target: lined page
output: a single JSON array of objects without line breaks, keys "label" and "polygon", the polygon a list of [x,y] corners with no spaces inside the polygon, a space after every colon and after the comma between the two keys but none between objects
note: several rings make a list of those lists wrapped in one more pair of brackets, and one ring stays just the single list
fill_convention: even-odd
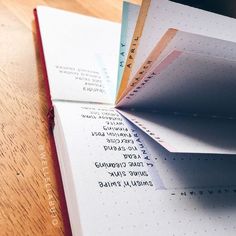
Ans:
[{"label": "lined page", "polygon": [[[158,235],[175,236],[212,235],[220,236],[224,234],[231,236],[235,235],[236,230],[235,197],[236,174],[235,173],[236,161],[235,157],[226,156],[208,155],[172,154],[164,150],[160,145],[124,119],[112,108],[105,106],[55,102],[56,119],[60,124],[63,135],[65,146],[68,156],[59,157],[62,166],[62,159],[71,169],[66,169],[62,177],[67,184],[73,184],[67,193],[67,202],[70,202],[70,195],[76,194],[77,204],[72,209],[79,213],[80,218],[71,218],[71,222],[73,235],[78,235],[78,231],[73,231],[74,227],[80,224],[83,235],[114,236],[122,235],[151,236]],[[56,138],[57,148],[62,148],[58,143]]]},{"label": "lined page", "polygon": [[42,6],[36,8],[38,17],[46,65],[52,100],[60,100],[81,101],[107,103],[113,103],[115,98],[117,79],[117,63],[119,55],[120,24],[90,17]]}]

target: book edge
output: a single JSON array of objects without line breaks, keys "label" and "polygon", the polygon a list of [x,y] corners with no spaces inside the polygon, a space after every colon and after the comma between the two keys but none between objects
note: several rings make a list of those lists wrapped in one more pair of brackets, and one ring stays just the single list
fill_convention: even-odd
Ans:
[{"label": "book edge", "polygon": [[44,54],[43,49],[42,40],[41,36],[39,23],[37,11],[37,7],[33,11],[36,29],[36,40],[38,41],[40,62],[41,62],[42,67],[42,71],[43,77],[45,84],[47,100],[47,104],[49,108],[47,116],[48,123],[49,129],[49,136],[52,155],[56,175],[56,180],[58,184],[57,189],[59,193],[59,200],[62,214],[62,218],[64,226],[65,231],[65,235],[72,235],[67,206],[66,203],[64,190],[62,182],[62,179],[59,166],[56,147],[54,138],[52,130],[53,129],[54,121],[54,111],[52,102],[51,97],[50,89],[49,85],[47,72]]}]

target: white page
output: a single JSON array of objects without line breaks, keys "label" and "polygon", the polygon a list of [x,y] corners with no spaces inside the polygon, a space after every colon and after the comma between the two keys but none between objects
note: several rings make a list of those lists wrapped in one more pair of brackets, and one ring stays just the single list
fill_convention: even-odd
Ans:
[{"label": "white page", "polygon": [[81,101],[109,103],[113,103],[115,98],[117,78],[117,65],[119,50],[120,28],[120,24],[81,15],[47,7],[39,6],[37,11],[46,65],[52,100],[62,100]]},{"label": "white page", "polygon": [[208,115],[235,116],[236,112],[236,60],[230,60],[223,58],[206,55],[199,53],[192,53],[184,51],[172,51],[164,60],[146,75],[127,95],[118,105],[121,107],[136,108],[149,110],[156,110],[174,112],[181,112],[194,114],[197,113]]},{"label": "white page", "polygon": [[236,43],[234,42],[208,37],[202,35],[194,34],[174,29],[169,29],[162,38],[156,45],[151,55],[149,55],[147,60],[145,63],[147,67],[141,71],[137,74],[135,76],[132,81],[130,81],[129,85],[126,91],[128,91],[133,87],[141,80],[145,77],[149,76],[154,69],[159,65],[162,60],[174,50],[182,51],[186,51],[194,53],[199,53],[203,55],[224,58],[230,60],[236,60]]},{"label": "white page", "polygon": [[153,139],[147,134],[140,129],[136,129],[138,134],[141,139],[143,144],[146,148],[149,157],[154,165],[152,171],[152,177],[153,177],[155,186],[159,189],[170,189],[174,190],[180,189],[203,188],[207,189],[215,187],[215,188],[225,186],[235,186],[236,181],[235,166],[236,164],[235,155],[200,154],[180,153],[171,153],[164,148]]},{"label": "white page", "polygon": [[175,114],[162,114],[155,112],[122,111],[120,109],[119,112],[149,135],[169,151],[179,153],[204,153],[227,154],[236,154],[236,119],[218,118],[204,117]]},{"label": "white page", "polygon": [[126,61],[127,56],[131,42],[139,12],[140,6],[127,2],[123,1],[122,21],[121,35],[120,44],[120,48],[119,63],[118,72],[117,87],[117,91],[119,88],[122,77],[124,68]]},{"label": "white page", "polygon": [[[221,159],[219,156],[207,156],[203,155],[193,156],[167,153],[161,146],[125,121],[117,112],[106,106],[55,102],[56,119],[60,121],[64,135],[64,140],[68,156],[65,161],[70,165],[73,178],[73,189],[77,198],[78,208],[72,209],[79,212],[80,219],[76,218],[71,219],[72,227],[80,222],[82,229],[82,235],[91,236],[95,235],[108,236],[128,235],[145,236],[163,235],[167,236],[200,235],[235,235],[236,230],[235,197],[236,176],[235,171],[236,159],[231,157]],[[64,173],[63,179],[67,178],[66,183],[71,183],[70,176]],[[219,169],[223,174],[218,175],[214,170]],[[130,177],[130,170],[137,175]],[[67,196],[67,203],[70,199],[71,191]],[[145,182],[147,186],[138,186]],[[79,235],[74,230],[73,235]],[[179,158],[176,162],[173,158]],[[210,161],[208,165],[206,158]],[[202,176],[206,178],[205,183]],[[100,163],[104,163],[102,168]],[[211,171],[214,178],[210,175]]]},{"label": "white page", "polygon": [[236,35],[235,31],[236,25],[236,19],[220,15],[195,8],[177,3],[166,0],[151,0],[151,2],[145,22],[143,32],[138,47],[134,65],[133,65],[131,74],[130,79],[132,79],[140,68],[157,43],[169,28],[176,28],[176,29],[192,33],[204,35],[210,37],[232,41],[236,42]]},{"label": "white page", "polygon": [[[137,190],[141,194],[139,198],[140,201],[148,196],[146,192],[150,189],[152,192],[154,189],[150,176],[140,176],[129,177],[129,171],[135,171],[140,174],[148,170],[142,159],[141,153],[134,144],[131,131],[129,130],[122,117],[113,109],[107,106],[72,103],[55,102],[54,106],[55,108],[56,120],[60,120],[66,145],[68,156],[65,161],[70,165],[71,169],[66,171],[72,174],[73,181],[64,181],[64,184],[73,183],[74,185],[69,194],[67,192],[67,202],[71,201],[68,195],[73,195],[74,189],[78,204],[78,208],[74,209],[78,214],[70,212],[68,214],[80,215],[80,224],[82,228],[82,235],[119,235],[122,231],[130,235],[134,229],[129,227],[138,222],[145,218],[143,216],[137,221],[134,217],[138,209],[139,201],[134,202],[127,200],[135,197]],[[149,186],[137,187],[130,187],[132,181],[144,181]],[[100,187],[99,182],[104,183],[111,183],[115,182],[117,186],[109,187]],[[70,217],[74,236],[78,235],[73,229],[73,225],[76,225],[77,218]],[[114,177],[108,173],[116,172],[119,177]],[[135,156],[131,159],[123,157],[131,154]],[[126,227],[126,220],[128,220],[130,226]],[[124,187],[125,181],[130,183]],[[131,209],[127,212],[127,204]],[[57,144],[58,137],[54,136]],[[126,171],[126,176],[121,175]],[[71,177],[67,175],[63,179]],[[56,148],[61,148],[58,144]],[[95,167],[103,165],[105,167]],[[106,167],[106,165],[111,165],[111,167]],[[142,231],[144,234],[145,227]],[[131,163],[134,166],[130,167]],[[118,186],[120,182],[121,187]]]}]

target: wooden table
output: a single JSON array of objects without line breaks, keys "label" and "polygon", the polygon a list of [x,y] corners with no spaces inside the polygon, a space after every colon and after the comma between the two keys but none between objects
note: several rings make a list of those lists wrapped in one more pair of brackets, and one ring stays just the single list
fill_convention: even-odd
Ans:
[{"label": "wooden table", "polygon": [[[46,116],[48,108],[46,104],[45,85],[42,76],[42,70],[39,61],[39,53],[35,35],[35,25],[33,15],[33,10],[36,5],[47,5],[72,11],[88,15],[92,15],[103,18],[120,22],[122,1],[120,0],[22,0],[0,0],[0,235],[70,235],[70,229],[67,213],[62,211],[65,204],[62,185],[60,179],[60,174],[57,168],[58,163],[50,144],[50,138],[51,134],[48,128]],[[132,2],[140,3],[140,0],[133,0]]]}]

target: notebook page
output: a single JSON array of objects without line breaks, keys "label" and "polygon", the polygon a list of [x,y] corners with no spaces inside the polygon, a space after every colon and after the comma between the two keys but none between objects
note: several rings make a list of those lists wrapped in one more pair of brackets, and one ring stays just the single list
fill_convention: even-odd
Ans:
[{"label": "notebook page", "polygon": [[115,98],[117,78],[117,65],[119,50],[120,24],[90,17],[42,6],[37,7],[37,12],[45,59],[52,100],[59,100],[82,101],[106,103],[113,103]]},{"label": "notebook page", "polygon": [[144,64],[145,69],[139,72],[135,76],[130,82],[123,94],[122,98],[141,80],[147,78],[163,59],[174,50],[185,51],[196,53],[200,53],[205,55],[224,58],[230,60],[236,60],[236,43],[234,42],[222,40],[201,35],[195,34],[190,33],[174,29],[169,29],[164,35],[161,39],[156,45],[151,54],[149,55]]},{"label": "notebook page", "polygon": [[172,153],[168,151],[159,144],[147,134],[137,127],[136,131],[142,143],[146,149],[147,153],[153,164],[153,168],[148,168],[151,172],[155,187],[158,189],[172,189],[175,196],[174,190],[188,189],[188,194],[190,189],[197,188],[201,189],[220,188],[230,186],[234,188],[236,181],[235,166],[236,164],[235,155],[200,154],[182,153]]},{"label": "notebook page", "polygon": [[157,43],[169,28],[176,28],[176,29],[192,33],[204,35],[210,37],[232,41],[236,42],[236,34],[234,29],[236,28],[236,19],[227,17],[213,13],[194,8],[177,3],[166,0],[152,0],[151,2],[145,22],[142,35],[136,55],[135,60],[129,80],[133,78],[138,71],[142,66],[149,54],[150,54]]},{"label": "notebook page", "polygon": [[117,91],[119,88],[122,77],[125,64],[129,48],[131,42],[135,27],[139,12],[140,6],[127,2],[123,2],[122,20],[121,35],[120,44],[120,48],[118,73],[117,86]]},{"label": "notebook page", "polygon": [[[230,236],[235,234],[236,230],[235,199],[235,186],[236,180],[235,171],[236,159],[231,157],[223,158],[212,156],[212,162],[209,155],[184,155],[168,153],[158,144],[138,129],[136,129],[114,110],[106,106],[55,102],[55,110],[61,124],[64,135],[64,140],[68,154],[66,161],[70,163],[71,169],[69,170],[73,176],[73,189],[77,197],[78,208],[74,207],[74,211],[79,211],[82,234],[87,235],[109,236],[124,235],[151,236],[158,235],[175,236],[190,235],[220,235],[224,233]],[[73,235],[79,235],[73,230],[73,226],[78,223],[78,218],[71,220]],[[218,175],[214,170],[218,169],[222,173]],[[69,178],[65,172],[63,178]]]},{"label": "notebook page", "polygon": [[[195,114],[216,115],[230,117],[236,115],[236,60],[230,60],[223,58],[206,55],[202,53],[195,53],[184,51],[172,51],[161,63],[141,80],[127,95],[118,105],[121,107],[163,111],[188,113]],[[215,53],[225,49],[221,48],[219,51],[215,49]],[[224,56],[228,53],[223,53],[222,56]]]},{"label": "notebook page", "polygon": [[[122,227],[124,227],[123,232],[132,233],[133,229],[126,228],[126,221],[128,216],[130,226],[138,223],[127,211],[127,204],[133,209],[138,206],[138,202],[131,203],[127,200],[136,196],[135,188],[141,193],[139,200],[147,197],[146,191],[154,189],[153,184],[147,170],[147,166],[142,159],[142,154],[134,143],[133,135],[121,116],[113,109],[108,106],[96,105],[90,105],[78,103],[55,102],[54,107],[57,118],[61,123],[68,156],[59,157],[59,161],[63,160],[69,165],[71,169],[67,169],[67,173],[71,173],[73,179],[69,182],[70,175],[64,172],[63,179],[66,179],[65,184],[73,183],[75,185],[69,189],[72,192],[66,193],[67,202],[71,202],[70,195],[76,195],[78,204],[78,208],[75,206],[69,213],[72,227],[73,235],[79,235],[75,230],[78,218],[73,218],[74,215],[80,215],[80,220],[81,230],[83,235],[119,235],[122,231]],[[56,144],[58,139],[55,135]],[[62,148],[58,144],[57,148]],[[145,228],[141,231],[144,233]],[[119,202],[123,202],[120,206]]]},{"label": "notebook page", "polygon": [[170,152],[181,153],[199,153],[232,154],[236,154],[236,119],[219,118],[195,116],[180,114],[162,114],[159,112],[142,112],[134,111],[136,112],[119,110],[122,115],[140,128]]}]

